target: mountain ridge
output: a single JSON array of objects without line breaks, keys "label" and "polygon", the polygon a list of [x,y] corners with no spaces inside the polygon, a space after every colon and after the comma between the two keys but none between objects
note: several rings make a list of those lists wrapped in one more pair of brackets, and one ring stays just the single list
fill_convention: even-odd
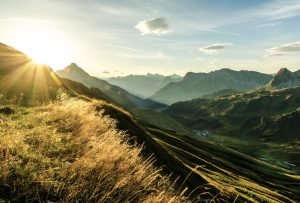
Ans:
[{"label": "mountain ridge", "polygon": [[70,79],[76,81],[80,82],[89,87],[97,88],[103,92],[111,98],[117,103],[125,108],[129,109],[140,108],[161,108],[165,106],[157,102],[152,101],[147,99],[143,99],[131,94],[125,90],[115,85],[112,85],[106,81],[95,77],[90,75],[75,63],[71,63],[71,64],[63,69],[64,70],[57,71],[57,74],[61,77]]},{"label": "mountain ridge", "polygon": [[214,92],[226,89],[232,89],[238,91],[247,91],[257,87],[266,85],[273,77],[270,75],[261,73],[253,71],[236,71],[226,68],[218,70],[207,73],[197,73],[189,72],[185,75],[181,81],[174,83],[170,83],[161,89],[149,98],[163,103],[170,104],[175,103],[181,101],[186,101],[192,99],[198,98],[206,94],[210,94]]}]

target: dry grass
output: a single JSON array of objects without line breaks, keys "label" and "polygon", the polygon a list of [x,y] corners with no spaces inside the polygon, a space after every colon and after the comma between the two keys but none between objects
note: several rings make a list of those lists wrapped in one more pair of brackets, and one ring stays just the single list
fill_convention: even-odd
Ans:
[{"label": "dry grass", "polygon": [[16,113],[9,115],[0,114],[0,198],[12,201],[63,201],[72,202],[76,201],[85,202],[184,202],[184,198],[174,190],[168,178],[161,175],[159,170],[153,166],[153,158],[144,159],[140,155],[141,147],[127,145],[125,133],[117,130],[115,121],[99,112],[95,111],[95,106],[91,103],[75,99],[67,99],[47,106],[28,108],[15,107]]}]

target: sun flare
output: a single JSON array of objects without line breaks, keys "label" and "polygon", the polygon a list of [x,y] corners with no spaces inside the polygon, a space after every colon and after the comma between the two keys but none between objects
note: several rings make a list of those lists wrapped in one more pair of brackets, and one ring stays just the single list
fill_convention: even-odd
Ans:
[{"label": "sun flare", "polygon": [[13,37],[13,41],[14,45],[31,58],[35,63],[40,64],[46,64],[50,66],[55,70],[63,68],[68,65],[71,61],[72,52],[68,45],[67,40],[62,37],[59,33],[45,29],[29,29],[31,30],[22,31],[22,34],[18,33]]}]

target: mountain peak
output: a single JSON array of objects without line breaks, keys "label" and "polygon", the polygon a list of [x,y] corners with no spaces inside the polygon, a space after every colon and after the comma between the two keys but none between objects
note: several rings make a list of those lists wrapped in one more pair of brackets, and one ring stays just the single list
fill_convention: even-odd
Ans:
[{"label": "mountain peak", "polygon": [[282,75],[287,74],[291,75],[292,73],[289,69],[285,68],[281,68],[276,74],[276,76],[278,76]]},{"label": "mountain peak", "polygon": [[286,68],[281,68],[267,86],[273,89],[289,88],[292,87],[299,86],[300,84],[300,76],[296,73],[298,72],[293,72],[289,70]]},{"label": "mountain peak", "polygon": [[274,80],[276,80],[278,82],[288,82],[295,79],[295,75],[292,73],[294,72],[292,72],[286,68],[281,68],[276,74],[274,78]]},{"label": "mountain peak", "polygon": [[229,68],[222,68],[213,72],[237,72]]},{"label": "mountain peak", "polygon": [[83,69],[79,67],[76,63],[72,63],[65,68],[65,69],[78,70],[83,70]]},{"label": "mountain peak", "polygon": [[180,75],[173,73],[175,74],[169,75],[170,78],[175,79],[180,79],[182,77]]},{"label": "mountain peak", "polygon": [[77,67],[79,68],[79,67],[76,63],[72,63],[68,66]]},{"label": "mountain peak", "polygon": [[86,72],[80,67],[75,63],[72,63],[66,67],[62,70],[61,71],[57,71],[59,74],[63,75],[67,73],[70,74],[72,74],[84,76],[88,76],[90,75]]}]

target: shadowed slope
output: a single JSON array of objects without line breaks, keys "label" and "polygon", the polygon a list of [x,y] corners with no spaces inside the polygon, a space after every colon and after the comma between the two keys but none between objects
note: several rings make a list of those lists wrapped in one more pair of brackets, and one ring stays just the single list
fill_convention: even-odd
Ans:
[{"label": "shadowed slope", "polygon": [[194,202],[199,196],[201,201],[207,200],[208,201],[217,196],[214,200],[217,202],[246,202],[294,202],[300,199],[300,177],[297,173],[278,167],[271,165],[220,145],[205,141],[194,139],[188,136],[184,136],[150,125],[138,123],[127,113],[125,113],[110,105],[104,105],[97,109],[104,109],[104,113],[110,116],[118,121],[117,128],[126,131],[130,136],[131,140],[141,144],[144,143],[144,153],[148,154],[154,153],[158,165],[165,165],[166,172],[171,172],[176,176],[180,176],[179,183],[183,181],[189,188],[188,193],[190,197],[195,197]]}]

